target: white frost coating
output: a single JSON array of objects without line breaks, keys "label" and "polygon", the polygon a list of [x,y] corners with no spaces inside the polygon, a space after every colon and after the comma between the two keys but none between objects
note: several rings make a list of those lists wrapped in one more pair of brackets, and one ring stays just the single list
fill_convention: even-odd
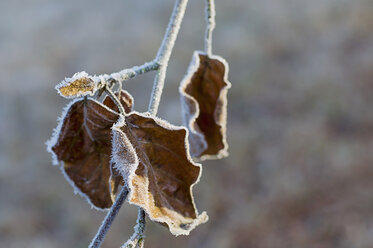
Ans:
[{"label": "white frost coating", "polygon": [[[125,119],[121,116],[117,122],[113,125],[112,130],[112,149],[111,162],[114,166],[117,171],[121,174],[123,178],[128,180],[124,180],[126,185],[128,184],[129,180],[131,180],[136,170],[139,163],[138,157],[134,148],[124,132],[120,128],[125,125]],[[123,155],[123,150],[125,152]]]},{"label": "white frost coating", "polygon": [[[73,75],[74,76],[70,78],[66,78],[57,85],[56,84],[55,88],[59,94],[61,96],[68,99],[72,99],[90,95],[88,96],[93,96],[97,90],[97,81],[95,76],[91,76],[89,75],[84,71],[80,72],[78,72]],[[82,78],[87,78],[92,80],[92,84],[93,90],[87,91],[79,91],[76,95],[68,96],[65,95],[60,92],[60,88],[68,86],[71,83],[77,80],[84,79]]]},{"label": "white frost coating", "polygon": [[[56,128],[53,131],[52,137],[45,143],[47,147],[47,151],[52,154],[52,165],[56,165],[60,164],[60,169],[65,178],[73,188],[75,194],[78,194],[87,200],[88,203],[90,204],[91,208],[102,211],[106,211],[109,209],[104,209],[96,207],[91,201],[87,195],[81,191],[69,177],[66,173],[64,169],[64,162],[58,160],[57,156],[52,149],[52,147],[56,145],[64,122],[67,116],[72,105],[79,101],[83,100],[83,98],[76,98],[69,102],[65,108],[63,110],[61,116],[57,119],[58,123]],[[88,98],[88,99],[93,101],[113,113],[114,113],[118,114],[111,109],[97,101],[89,97]]]},{"label": "white frost coating", "polygon": [[[179,90],[181,97],[182,113],[184,125],[189,129],[191,138],[190,141],[196,148],[192,155],[198,157],[208,147],[203,134],[196,123],[196,119],[198,118],[200,111],[198,103],[194,98],[184,91],[190,82],[195,72],[198,70],[200,62],[199,55],[207,55],[207,54],[201,51],[195,51],[193,54],[192,60],[188,68],[187,72],[180,85]],[[231,89],[231,84],[228,79],[229,66],[225,59],[216,55],[208,55],[209,59],[215,59],[224,64],[225,69],[224,76],[224,80],[227,84],[221,91],[217,102],[223,103],[220,113],[215,112],[215,122],[221,126],[221,131],[223,140],[224,148],[219,151],[217,155],[204,155],[199,158],[200,162],[207,159],[218,159],[226,157],[229,155],[228,150],[228,144],[226,140],[226,131],[227,109],[227,92],[230,87]],[[192,102],[194,106],[187,106],[186,101]]]},{"label": "white frost coating", "polygon": [[205,15],[207,26],[206,25],[205,38],[205,49],[206,53],[210,56],[212,55],[212,34],[214,29],[216,25],[215,20],[216,11],[215,10],[215,0],[205,0]]},{"label": "white frost coating", "polygon": [[[193,188],[200,180],[202,173],[202,168],[201,164],[194,162],[191,157],[189,152],[188,131],[184,126],[177,126],[170,123],[157,117],[150,116],[150,113],[141,113],[134,111],[127,115],[135,114],[147,118],[152,118],[156,124],[168,130],[174,131],[177,130],[184,130],[186,134],[184,140],[187,160],[194,166],[199,167],[199,174],[195,182],[190,187],[190,193],[193,207],[197,217],[192,223],[188,224],[188,229],[186,230],[180,228],[173,223],[172,219],[168,218],[167,216],[154,218],[148,214],[148,217],[153,221],[159,222],[167,224],[171,233],[176,236],[183,235],[187,235],[197,226],[208,221],[208,217],[205,211],[199,215],[195,203],[193,195]],[[117,123],[113,127],[113,141],[116,141],[119,137],[124,137],[124,141],[120,142],[119,146],[112,145],[113,149],[112,157],[112,161],[120,172],[128,186],[129,192],[128,199],[132,199],[133,193],[133,186],[131,183],[139,163],[138,155],[136,154],[135,150],[129,140],[121,129],[125,124],[124,118],[120,118]],[[119,152],[123,145],[128,143],[127,152],[134,156],[130,160],[121,158]],[[149,208],[147,205],[130,203],[132,205],[138,206],[147,212]],[[186,218],[176,212],[174,213],[182,218]],[[148,181],[146,178],[146,187],[148,187]]]}]

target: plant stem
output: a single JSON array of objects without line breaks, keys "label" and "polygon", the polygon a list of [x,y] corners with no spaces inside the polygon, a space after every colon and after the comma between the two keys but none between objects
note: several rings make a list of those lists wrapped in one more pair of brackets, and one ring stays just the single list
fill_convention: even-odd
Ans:
[{"label": "plant stem", "polygon": [[146,221],[145,216],[145,211],[143,209],[139,208],[138,210],[137,227],[137,231],[139,235],[138,234],[139,239],[140,247],[143,247],[144,245],[144,236]]},{"label": "plant stem", "polygon": [[151,115],[155,116],[157,113],[160,100],[164,85],[168,63],[176,40],[178,34],[188,1],[189,0],[176,0],[173,11],[162,43],[159,49],[155,60],[158,62],[159,66],[158,72],[155,78],[151,97],[148,110]]},{"label": "plant stem", "polygon": [[[115,95],[110,88],[106,85],[105,86],[105,90],[109,96],[114,102],[117,106],[119,110],[121,115],[123,115],[123,118],[126,114],[125,111],[117,96],[115,96]],[[120,92],[119,93],[120,95]]]},{"label": "plant stem", "polygon": [[134,233],[128,241],[124,244],[123,244],[121,248],[143,248],[144,246],[144,241],[145,221],[145,212],[140,208],[138,208],[138,212],[137,223],[135,227],[134,228],[135,232]]},{"label": "plant stem", "polygon": [[152,60],[154,61],[147,62],[142,65],[138,66],[134,66],[134,67],[110,74],[108,77],[108,79],[113,79],[119,82],[121,82],[125,81],[142,74],[159,69],[159,64],[156,60]]},{"label": "plant stem", "polygon": [[127,187],[123,186],[118,196],[112,206],[110,210],[103,221],[96,235],[89,245],[89,248],[99,248],[105,237],[111,225],[119,211],[126,198],[128,194],[128,190]]},{"label": "plant stem", "polygon": [[216,13],[215,8],[215,0],[205,0],[205,12],[207,27],[206,25],[205,38],[205,51],[210,57],[212,54],[212,34],[215,27],[215,17]]}]

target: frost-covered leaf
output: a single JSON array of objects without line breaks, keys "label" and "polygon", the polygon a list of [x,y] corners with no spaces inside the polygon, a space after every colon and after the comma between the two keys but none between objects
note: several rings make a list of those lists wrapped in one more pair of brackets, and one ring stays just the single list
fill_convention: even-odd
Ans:
[{"label": "frost-covered leaf", "polygon": [[97,89],[96,84],[92,78],[85,72],[81,72],[74,74],[73,78],[67,78],[61,82],[61,83],[56,86],[56,89],[60,95],[66,98],[73,98],[85,96],[89,95],[91,96],[95,93]]},{"label": "frost-covered leaf", "polygon": [[195,207],[192,191],[193,185],[198,182],[201,173],[201,169],[200,165],[193,162],[189,156],[188,145],[186,138],[187,132],[186,128],[174,126],[165,121],[137,113],[132,112],[113,126],[113,147],[112,158],[117,168],[122,174],[125,181],[130,191],[128,199],[130,203],[138,206],[145,210],[149,217],[154,221],[166,224],[173,235],[188,235],[190,231],[200,224],[206,222],[208,218],[205,212],[199,215]]},{"label": "frost-covered leaf", "polygon": [[109,208],[113,202],[113,197],[112,193],[115,194],[120,184],[120,177],[115,170],[111,170],[111,128],[118,119],[120,114],[92,99],[83,98],[72,101],[67,107],[63,114],[52,138],[47,144],[49,151],[53,154],[55,164],[61,162],[61,170],[65,175],[67,180],[74,186],[75,190],[87,198],[87,199],[95,208],[102,209]]},{"label": "frost-covered leaf", "polygon": [[224,59],[218,56],[209,56],[201,52],[195,52],[187,74],[181,83],[179,90],[181,95],[181,101],[183,109],[184,124],[189,128],[189,140],[191,147],[191,153],[193,157],[199,157],[201,160],[206,159],[220,158],[228,156],[228,146],[226,140],[226,123],[227,101],[227,92],[231,85],[227,78],[228,72],[228,64]]}]

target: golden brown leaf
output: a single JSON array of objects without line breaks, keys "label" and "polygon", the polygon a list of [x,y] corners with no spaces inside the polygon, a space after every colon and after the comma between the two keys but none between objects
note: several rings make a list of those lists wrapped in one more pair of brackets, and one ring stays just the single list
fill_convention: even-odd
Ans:
[{"label": "golden brown leaf", "polygon": [[118,119],[119,114],[98,102],[92,99],[78,99],[70,103],[62,117],[58,126],[52,138],[48,143],[48,149],[53,155],[55,163],[62,162],[61,169],[67,179],[73,186],[77,192],[86,197],[89,202],[96,208],[101,209],[109,208],[112,205],[114,196],[121,182],[121,177],[116,172],[111,170],[111,128]]},{"label": "golden brown leaf", "polygon": [[79,72],[81,73],[77,73],[71,78],[67,78],[58,85],[57,84],[56,88],[60,95],[66,98],[74,98],[83,96],[90,95],[92,96],[96,91],[96,85],[92,78],[86,73],[84,72]]},{"label": "golden brown leaf", "polygon": [[138,206],[144,209],[150,218],[155,221],[166,224],[173,235],[178,235],[182,234],[186,235],[199,224],[206,222],[208,218],[204,212],[199,216],[195,206],[192,191],[193,185],[198,182],[201,172],[200,165],[193,162],[190,158],[186,138],[187,130],[182,127],[177,127],[172,125],[165,121],[133,112],[113,126],[113,151],[112,155],[116,168],[121,172],[130,191],[128,199],[130,203]]},{"label": "golden brown leaf", "polygon": [[183,115],[185,124],[189,130],[189,141],[191,145],[191,152],[192,156],[202,159],[209,159],[220,158],[228,156],[228,146],[226,140],[226,123],[227,101],[227,90],[231,87],[231,83],[227,80],[228,70],[228,64],[224,59],[218,56],[209,56],[200,52],[195,52],[187,74],[180,85],[181,100],[183,108]]}]

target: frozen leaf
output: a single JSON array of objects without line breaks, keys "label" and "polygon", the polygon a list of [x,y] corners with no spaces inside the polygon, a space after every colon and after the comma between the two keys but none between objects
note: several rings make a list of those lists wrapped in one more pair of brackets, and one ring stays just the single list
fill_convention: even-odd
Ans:
[{"label": "frozen leaf", "polygon": [[201,160],[208,159],[220,158],[228,156],[228,146],[226,140],[226,123],[227,101],[227,92],[231,85],[227,78],[228,74],[228,64],[224,59],[218,56],[209,56],[200,52],[195,52],[187,74],[181,83],[179,90],[181,95],[181,100],[183,111],[184,124],[189,128],[189,141],[191,145],[191,153],[193,157],[199,157]]},{"label": "frozen leaf", "polygon": [[59,84],[56,87],[57,92],[58,91],[60,95],[66,98],[73,98],[90,95],[91,96],[96,92],[97,88],[96,89],[96,84],[92,78],[85,72],[81,72],[74,74],[73,78],[67,78]]},{"label": "frozen leaf", "polygon": [[112,205],[114,196],[121,182],[121,178],[116,171],[111,169],[111,128],[118,119],[120,114],[92,99],[87,98],[72,101],[66,109],[52,138],[48,143],[48,149],[53,155],[55,163],[61,162],[61,169],[70,183],[74,186],[75,190],[87,198],[87,199],[95,208],[102,209],[108,208]]},{"label": "frozen leaf", "polygon": [[186,128],[174,126],[163,120],[138,113],[132,112],[113,126],[113,147],[112,158],[117,169],[121,172],[130,192],[128,199],[130,203],[138,206],[145,210],[149,217],[154,221],[166,224],[173,235],[188,235],[190,231],[200,224],[206,222],[208,218],[205,212],[199,215],[196,209],[192,193],[192,186],[198,182],[201,173],[201,169],[200,165],[193,162],[190,157],[186,138],[187,132]]}]

